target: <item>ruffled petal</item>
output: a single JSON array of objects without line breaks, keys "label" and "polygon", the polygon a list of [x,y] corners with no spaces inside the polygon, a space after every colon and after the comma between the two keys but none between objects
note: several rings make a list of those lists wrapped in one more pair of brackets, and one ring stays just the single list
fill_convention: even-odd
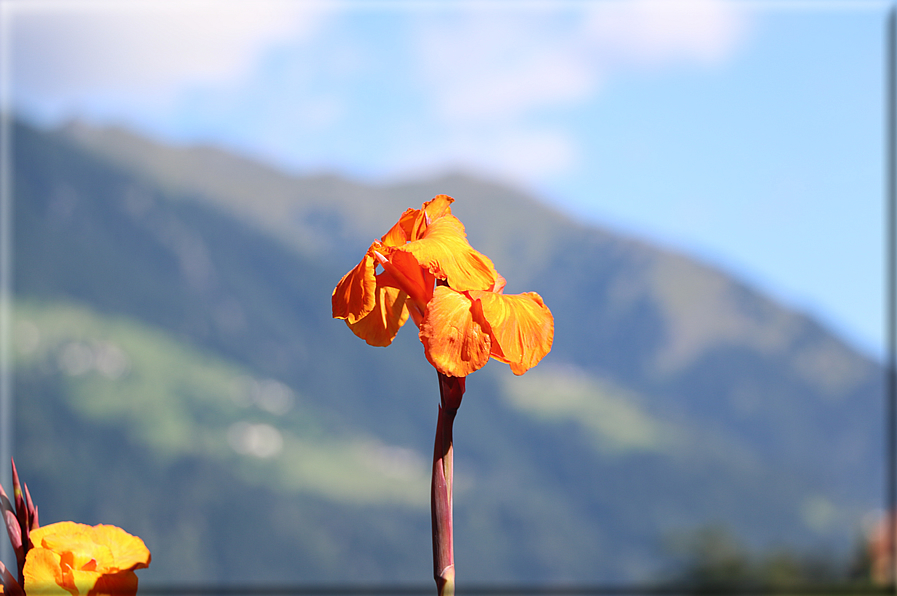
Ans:
[{"label": "ruffled petal", "polygon": [[472,248],[467,240],[463,225],[454,215],[445,215],[430,223],[420,240],[413,241],[395,249],[411,253],[421,266],[425,267],[438,278],[446,280],[451,288],[459,291],[474,290],[487,290],[493,288],[496,283],[498,275],[490,259]]},{"label": "ruffled petal", "polygon": [[91,528],[93,539],[96,543],[108,547],[112,554],[113,560],[108,564],[102,565],[107,568],[114,568],[118,570],[134,570],[148,567],[151,561],[151,556],[150,552],[141,538],[130,534],[117,526],[100,524]]},{"label": "ruffled petal", "polygon": [[411,239],[412,231],[420,213],[420,210],[409,208],[402,215],[399,220],[381,239],[383,245],[392,247],[397,246],[401,246]]},{"label": "ruffled petal", "polygon": [[34,545],[43,544],[44,538],[58,534],[63,536],[68,535],[74,535],[79,533],[83,533],[84,524],[68,521],[62,521],[40,527],[32,531],[30,536]]},{"label": "ruffled petal", "polygon": [[451,214],[451,209],[450,205],[454,202],[453,198],[447,195],[437,195],[432,199],[424,203],[421,210],[426,213],[427,217],[431,223],[443,217]]},{"label": "ruffled petal", "polygon": [[68,521],[63,521],[42,527],[32,532],[31,538],[35,546],[39,545],[56,553],[71,553],[75,560],[80,564],[92,558],[96,545],[89,532],[90,526]]},{"label": "ruffled petal", "polygon": [[446,375],[456,377],[465,377],[485,365],[490,356],[491,340],[485,329],[486,324],[481,309],[464,294],[457,292],[446,286],[437,286],[420,327],[419,336],[424,346],[426,358],[438,371]]},{"label": "ruffled petal", "polygon": [[[451,214],[450,206],[454,199],[446,195],[438,195],[423,204],[421,210],[407,210],[403,217],[408,217],[405,229],[407,233],[407,241],[415,241],[421,239],[424,235],[428,227],[435,221],[447,215]],[[409,211],[415,211],[415,216],[413,221],[408,214]],[[402,219],[399,224],[403,224]]]},{"label": "ruffled petal", "polygon": [[390,345],[401,327],[407,321],[409,314],[406,304],[407,294],[399,289],[379,284],[375,293],[375,306],[369,313],[354,323],[347,323],[355,334],[366,341],[369,345],[382,347]]},{"label": "ruffled petal", "polygon": [[332,312],[334,318],[346,319],[349,324],[353,324],[368,314],[374,307],[376,299],[375,292],[376,285],[375,270],[375,261],[371,250],[369,250],[360,263],[347,273],[340,281],[335,288],[332,295]]},{"label": "ruffled petal", "polygon": [[473,291],[468,294],[472,299],[482,305],[482,312],[488,324],[488,331],[492,339],[491,355],[498,360],[509,364],[514,374],[521,375],[534,366],[550,351],[553,340],[554,327],[553,316],[538,294],[531,292],[515,295],[506,295],[490,292]]},{"label": "ruffled petal", "polygon": [[71,596],[70,592],[63,587],[64,581],[61,565],[61,556],[47,549],[36,546],[28,551],[23,571],[24,579],[23,587],[27,594],[43,594],[63,596]]}]

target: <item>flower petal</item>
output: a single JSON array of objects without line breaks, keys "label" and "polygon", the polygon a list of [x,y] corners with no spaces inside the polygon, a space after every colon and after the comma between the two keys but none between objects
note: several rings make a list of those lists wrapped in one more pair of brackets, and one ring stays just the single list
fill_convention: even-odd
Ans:
[{"label": "flower petal", "polygon": [[490,259],[472,248],[467,240],[463,224],[455,217],[449,214],[433,221],[426,229],[421,239],[413,241],[395,249],[411,253],[421,266],[425,267],[438,278],[445,279],[450,287],[458,291],[491,289],[496,283],[498,275]]},{"label": "flower petal", "polygon": [[51,593],[91,596],[106,593],[112,594],[118,591],[100,590],[99,580],[108,577],[112,588],[121,587],[125,589],[124,594],[133,594],[136,590],[136,576],[130,577],[132,570],[147,567],[151,560],[150,554],[142,540],[115,526],[104,525],[92,526],[70,522],[60,522],[36,529],[32,534],[36,546],[27,554],[24,571],[26,593]]},{"label": "flower petal", "polygon": [[349,324],[353,324],[368,314],[374,307],[376,298],[375,293],[376,284],[375,273],[375,261],[371,250],[369,250],[360,263],[347,273],[340,281],[335,288],[332,295],[332,312],[334,318],[346,319]]},{"label": "flower petal", "polygon": [[407,210],[403,215],[398,225],[402,226],[406,233],[406,237],[408,241],[415,241],[421,239],[431,223],[445,216],[451,214],[450,206],[454,199],[446,195],[438,195],[423,204],[421,210]]},{"label": "flower petal", "polygon": [[399,250],[392,250],[387,258],[382,256],[381,261],[385,275],[378,276],[378,284],[393,286],[405,291],[423,314],[432,296],[433,289],[435,284],[435,277],[425,268],[420,265],[412,254]]},{"label": "flower petal", "polygon": [[427,217],[431,223],[436,220],[448,215],[451,215],[451,210],[450,205],[454,202],[453,198],[447,195],[437,195],[432,199],[424,203],[421,210],[426,213]]},{"label": "flower petal", "polygon": [[381,243],[387,246],[401,246],[411,239],[412,231],[420,214],[420,210],[409,208],[402,215],[399,220],[386,234],[381,237]]},{"label": "flower petal", "polygon": [[60,555],[42,547],[34,547],[28,551],[23,571],[24,580],[23,587],[26,593],[57,595],[62,596],[71,596],[70,592],[63,587],[64,581],[60,563],[61,559]]},{"label": "flower petal", "polygon": [[99,580],[103,574],[97,571],[87,571],[73,568],[65,573],[71,577],[67,581],[67,585],[74,586],[76,594],[86,596],[99,596],[94,589]]},{"label": "flower petal", "polygon": [[89,527],[84,524],[68,521],[63,521],[44,526],[34,530],[30,535],[35,546],[42,546],[46,548],[55,548],[60,545],[64,545],[59,548],[66,548],[67,544],[72,542],[79,543],[84,539],[85,529]]},{"label": "flower petal", "polygon": [[375,306],[369,313],[354,323],[347,323],[354,333],[372,346],[389,346],[401,327],[407,320],[410,315],[406,306],[407,294],[396,288],[378,284],[375,294]]},{"label": "flower petal", "polygon": [[130,534],[117,526],[100,524],[91,528],[90,532],[94,541],[98,544],[107,546],[112,553],[113,561],[108,567],[117,570],[134,570],[148,567],[151,561],[151,555],[144,542],[141,538]]},{"label": "flower petal", "polygon": [[93,533],[93,527],[73,522],[60,522],[40,528],[38,534],[41,547],[60,555],[64,564],[77,569],[81,569],[91,561],[96,561],[103,567],[113,564],[114,558],[110,545],[97,540]]},{"label": "flower petal", "polygon": [[506,279],[498,273],[497,278],[495,283],[493,287],[488,289],[492,292],[502,294],[506,284]]},{"label": "flower petal", "polygon": [[506,295],[490,292],[472,291],[468,294],[474,301],[482,304],[482,311],[489,327],[488,331],[492,339],[492,356],[498,360],[509,364],[514,374],[521,375],[534,366],[550,351],[553,340],[554,327],[553,316],[537,293],[531,292],[515,295]]},{"label": "flower petal", "polygon": [[464,377],[484,366],[490,357],[491,340],[485,329],[486,324],[481,309],[464,294],[457,292],[446,286],[437,286],[420,327],[419,336],[424,346],[426,357],[439,372],[449,376]]},{"label": "flower petal", "polygon": [[136,596],[138,589],[138,579],[136,575],[133,571],[123,571],[115,573],[102,575],[96,582],[95,586],[88,596]]}]

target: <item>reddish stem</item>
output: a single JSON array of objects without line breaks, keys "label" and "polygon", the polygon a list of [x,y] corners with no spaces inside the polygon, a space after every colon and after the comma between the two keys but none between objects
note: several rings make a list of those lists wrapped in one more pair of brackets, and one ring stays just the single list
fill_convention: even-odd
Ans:
[{"label": "reddish stem", "polygon": [[465,389],[465,377],[450,377],[439,373],[440,403],[435,442],[431,488],[431,513],[433,548],[434,576],[440,596],[452,596],[454,592],[454,576],[452,501],[453,458],[452,435],[452,426]]}]

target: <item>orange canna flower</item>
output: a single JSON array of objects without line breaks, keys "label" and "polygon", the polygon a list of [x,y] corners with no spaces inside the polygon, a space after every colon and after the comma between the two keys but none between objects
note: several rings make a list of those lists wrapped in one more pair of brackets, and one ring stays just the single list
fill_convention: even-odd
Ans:
[{"label": "orange canna flower", "polygon": [[27,554],[24,569],[24,589],[26,593],[56,594],[66,596],[135,595],[138,581],[134,570],[149,567],[151,556],[143,541],[115,526],[107,525],[90,526],[73,522],[60,522],[32,530],[31,535],[34,546]]},{"label": "orange canna flower", "polygon": [[515,374],[520,375],[537,364],[550,350],[553,339],[553,316],[536,292],[505,296],[502,292],[505,281],[496,271],[490,259],[472,248],[467,240],[463,224],[451,212],[452,197],[439,195],[418,209],[407,209],[395,225],[379,240],[373,242],[360,263],[340,280],[332,295],[333,316],[344,320],[356,335],[375,346],[388,346],[409,317],[418,326],[427,359],[440,373],[455,377],[464,377],[485,365],[490,357],[509,364]]}]

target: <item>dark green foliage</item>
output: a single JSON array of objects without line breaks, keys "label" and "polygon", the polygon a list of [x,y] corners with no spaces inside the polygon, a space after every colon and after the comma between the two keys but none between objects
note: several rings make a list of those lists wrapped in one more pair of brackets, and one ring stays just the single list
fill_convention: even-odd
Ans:
[{"label": "dark green foliage", "polygon": [[708,526],[686,535],[680,535],[670,540],[670,549],[676,556],[676,571],[664,578],[667,583],[682,587],[682,594],[721,594],[752,589],[759,592],[774,591],[787,593],[789,588],[803,590],[814,587],[822,591],[853,586],[871,588],[868,563],[864,557],[864,545],[860,542],[851,556],[839,558],[825,552],[797,552],[779,548],[761,552],[752,552],[720,526]]}]

